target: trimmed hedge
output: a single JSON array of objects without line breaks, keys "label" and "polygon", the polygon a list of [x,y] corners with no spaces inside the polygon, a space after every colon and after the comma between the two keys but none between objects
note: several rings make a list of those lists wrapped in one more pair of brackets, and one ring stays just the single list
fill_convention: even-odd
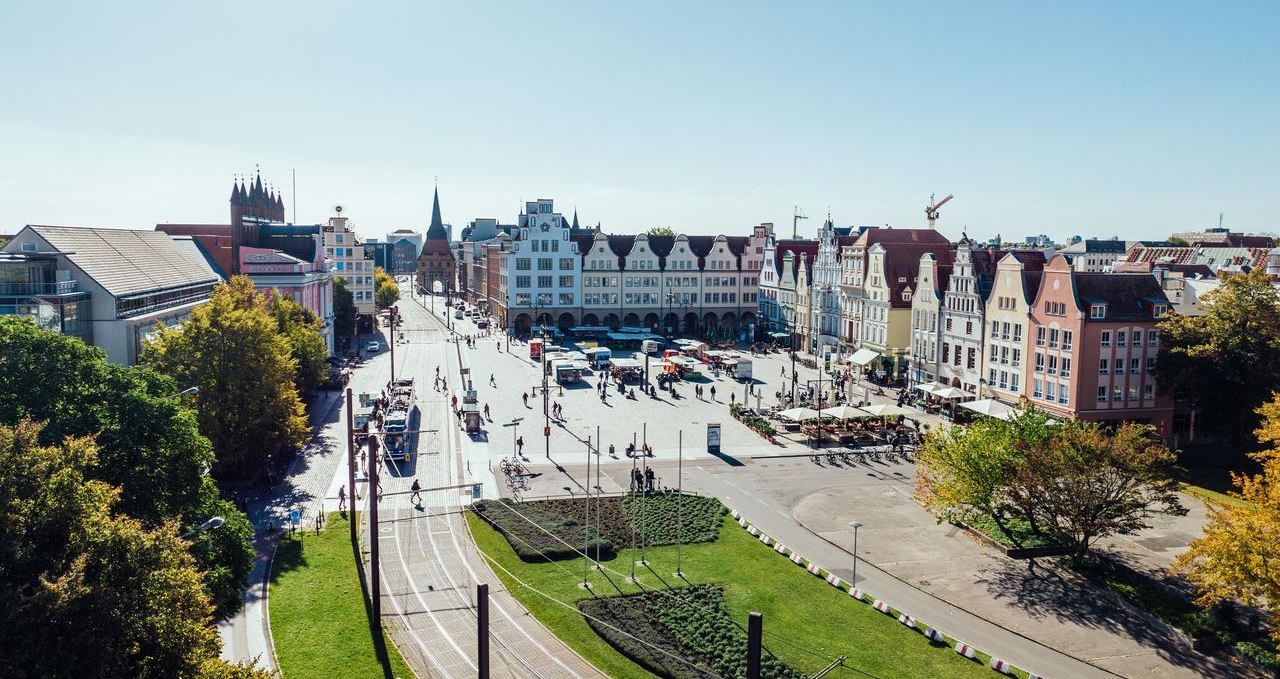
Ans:
[{"label": "trimmed hedge", "polygon": [[[579,519],[543,512],[533,503],[517,503],[507,499],[478,501],[472,505],[474,511],[506,538],[515,552],[523,561],[536,562],[577,558],[584,542],[584,527]],[[601,560],[615,557],[613,542],[598,535],[593,525],[587,528],[587,553],[594,558],[598,553]]]},{"label": "trimmed hedge", "polygon": [[643,497],[638,494],[627,495],[623,500],[623,511],[629,521],[651,546],[675,545],[678,537],[685,544],[716,541],[723,519],[727,510],[716,498],[669,493],[653,493]]},{"label": "trimmed hedge", "polygon": [[[709,672],[724,677],[739,677],[745,674],[747,643],[746,630],[730,618],[723,605],[723,589],[721,585],[703,584],[676,590],[580,601],[579,606],[593,630],[619,651],[658,676],[674,679],[703,679]],[[780,661],[766,650],[761,658],[761,676],[770,679],[804,679],[804,674]]]}]

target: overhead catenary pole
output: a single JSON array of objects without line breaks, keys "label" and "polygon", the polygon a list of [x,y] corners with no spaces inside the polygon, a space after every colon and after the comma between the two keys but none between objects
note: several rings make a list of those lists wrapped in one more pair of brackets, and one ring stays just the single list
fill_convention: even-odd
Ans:
[{"label": "overhead catenary pole", "polygon": [[748,640],[746,666],[746,679],[761,679],[762,631],[762,614],[758,612],[750,612],[748,622]]},{"label": "overhead catenary pole", "polygon": [[591,444],[589,440],[586,451],[587,459],[587,464],[584,491],[586,491],[584,502],[586,514],[586,519],[584,523],[583,575],[581,586],[589,590],[589,582],[588,577],[591,560],[589,548],[590,546],[590,530],[591,526],[590,517],[591,504],[590,489],[591,457]]},{"label": "overhead catenary pole", "polygon": [[[644,525],[648,491],[648,484],[647,454],[642,447],[639,451],[642,455],[642,486],[640,520],[641,524]],[[641,565],[648,565],[647,556],[647,542],[644,534],[640,534],[640,539],[641,557],[640,561]],[[647,447],[647,423],[643,423],[644,436],[642,439],[642,444]]]},{"label": "overhead catenary pole", "polygon": [[601,452],[600,448],[601,434],[600,426],[597,426],[596,443],[594,451],[596,459],[596,482],[595,486],[596,494],[596,523],[597,545],[596,568],[600,569],[600,549],[601,523],[601,496],[602,492],[601,485]]},{"label": "overhead catenary pole", "polygon": [[683,576],[681,568],[682,519],[684,499],[682,492],[682,440],[683,430],[678,430],[678,465],[677,488],[677,535],[676,558],[676,570],[675,575],[679,577]]},{"label": "overhead catenary pole", "polygon": [[351,388],[346,388],[346,416],[348,463],[348,475],[349,517],[350,534],[353,545],[358,546],[358,526],[356,518],[356,504],[358,496],[355,483],[356,477],[356,463],[353,409],[353,393]]},{"label": "overhead catenary pole", "polygon": [[489,619],[488,596],[488,584],[477,584],[477,645],[478,679],[489,679]]},{"label": "overhead catenary pole", "polygon": [[373,618],[372,622],[380,628],[381,612],[381,605],[380,596],[381,592],[379,550],[378,490],[379,486],[378,467],[382,448],[377,437],[371,435],[369,439],[369,461],[370,525],[370,577],[372,584],[372,592],[371,601],[373,613]]},{"label": "overhead catenary pole", "polygon": [[[636,528],[635,530],[636,522],[631,522],[631,572],[630,581],[636,582],[635,568]],[[633,432],[632,458],[633,462],[633,467],[631,477],[631,489],[633,496],[637,489],[636,484],[637,477],[636,473],[637,465],[637,459],[634,452],[636,445],[636,434]]]}]

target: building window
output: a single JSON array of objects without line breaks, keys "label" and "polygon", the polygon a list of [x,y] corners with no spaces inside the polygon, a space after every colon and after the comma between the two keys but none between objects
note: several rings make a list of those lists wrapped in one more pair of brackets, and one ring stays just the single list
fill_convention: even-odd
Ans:
[{"label": "building window", "polygon": [[531,260],[528,258],[516,258],[516,270],[521,271],[526,271],[531,269]]},{"label": "building window", "polygon": [[1124,392],[1123,387],[1117,386],[1113,388],[1112,400],[1118,402],[1123,400]]},{"label": "building window", "polygon": [[1034,365],[1034,372],[1044,372],[1044,358],[1045,358],[1044,354],[1038,352],[1035,354]]},{"label": "building window", "polygon": [[1049,329],[1049,335],[1048,344],[1049,348],[1058,348],[1058,341],[1059,333],[1058,329]]},{"label": "building window", "polygon": [[1149,331],[1148,336],[1148,342],[1149,346],[1157,346],[1159,342],[1159,335],[1160,331],[1154,329]]},{"label": "building window", "polygon": [[976,366],[976,362],[977,350],[974,348],[969,348],[967,355],[967,363],[966,368],[969,370],[974,370]]},{"label": "building window", "polygon": [[1036,346],[1045,346],[1046,328],[1042,327],[1037,327],[1036,332]]},{"label": "building window", "polygon": [[1055,355],[1049,355],[1048,358],[1048,367],[1047,371],[1049,375],[1057,375],[1058,357]]},{"label": "building window", "polygon": [[1061,357],[1061,368],[1060,373],[1062,377],[1070,377],[1070,371],[1071,359],[1067,357]]},{"label": "building window", "polygon": [[560,270],[574,270],[574,258],[560,258],[559,262],[559,266]]},{"label": "building window", "polygon": [[1020,360],[1021,350],[1018,348],[1014,348],[1012,354],[1012,367],[1020,367]]},{"label": "building window", "polygon": [[559,287],[565,288],[566,287],[573,287],[574,283],[574,276],[559,276]]},{"label": "building window", "polygon": [[1014,342],[1021,342],[1021,331],[1022,327],[1020,323],[1015,323],[1013,327],[1013,336],[1012,338]]},{"label": "building window", "polygon": [[[1043,382],[1039,379],[1033,380],[1033,397],[1038,398],[1042,397],[1043,393]],[[1105,393],[1104,396],[1104,401],[1105,399]]]},{"label": "building window", "polygon": [[548,258],[538,258],[538,270],[543,271],[548,271],[552,270],[553,266],[553,261]]},{"label": "building window", "polygon": [[1091,319],[1101,319],[1105,318],[1106,312],[1106,304],[1092,304],[1090,307],[1090,315]]},{"label": "building window", "polygon": [[1125,330],[1120,330],[1116,332],[1116,343],[1117,347],[1123,347],[1127,346],[1127,334]]},{"label": "building window", "polygon": [[1146,359],[1146,371],[1149,373],[1155,371],[1156,361],[1157,359],[1154,357],[1150,357]]},{"label": "building window", "polygon": [[991,338],[995,340],[998,336],[999,323],[995,321],[992,321],[991,326]]},{"label": "building window", "polygon": [[1068,404],[1068,386],[1064,384],[1060,384],[1058,388],[1058,400],[1059,404]]},{"label": "building window", "polygon": [[1125,370],[1125,363],[1123,358],[1116,358],[1114,362],[1114,370],[1115,374],[1124,374]]},{"label": "building window", "polygon": [[945,321],[945,330],[947,331],[951,331],[952,329],[952,318],[948,317],[947,317]]},{"label": "building window", "polygon": [[1142,346],[1143,340],[1143,331],[1139,329],[1132,331],[1132,343],[1134,347],[1138,347]]},{"label": "building window", "polygon": [[1019,392],[1019,373],[1013,373],[1010,378],[1010,390],[1014,392]]},{"label": "building window", "polygon": [[1099,359],[1099,375],[1105,375],[1110,374],[1109,363],[1109,359]]},{"label": "building window", "polygon": [[1131,363],[1130,372],[1134,374],[1139,374],[1141,371],[1141,358],[1132,358]]},{"label": "building window", "polygon": [[1099,386],[1097,389],[1097,401],[1100,403],[1105,403],[1107,399],[1107,386]]},{"label": "building window", "polygon": [[1072,347],[1073,332],[1069,330],[1062,330],[1062,349],[1065,351],[1070,351]]},{"label": "building window", "polygon": [[538,288],[550,288],[552,285],[552,276],[538,276]]},{"label": "building window", "polygon": [[516,298],[516,306],[530,306],[531,295],[528,293],[517,293]]},{"label": "building window", "polygon": [[1167,305],[1163,304],[1156,304],[1154,307],[1154,317],[1159,318],[1165,316],[1167,312]]},{"label": "building window", "polygon": [[1111,331],[1102,331],[1100,338],[1100,345],[1103,347],[1111,347]]},{"label": "building window", "polygon": [[574,296],[572,293],[559,293],[559,306],[573,306],[574,302],[573,300]]},{"label": "building window", "polygon": [[522,275],[520,276],[516,276],[515,281],[515,287],[520,288],[528,288],[530,285],[530,276],[526,275]]},{"label": "building window", "polygon": [[1152,399],[1154,396],[1154,386],[1151,384],[1145,384],[1144,387],[1144,399]]}]

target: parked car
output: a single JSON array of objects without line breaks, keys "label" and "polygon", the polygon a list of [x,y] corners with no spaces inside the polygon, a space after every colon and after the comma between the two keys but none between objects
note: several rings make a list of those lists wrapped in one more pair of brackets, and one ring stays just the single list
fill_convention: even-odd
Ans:
[{"label": "parked car", "polygon": [[372,353],[380,352],[381,348],[380,343],[376,341],[369,341],[365,348],[367,352]]}]

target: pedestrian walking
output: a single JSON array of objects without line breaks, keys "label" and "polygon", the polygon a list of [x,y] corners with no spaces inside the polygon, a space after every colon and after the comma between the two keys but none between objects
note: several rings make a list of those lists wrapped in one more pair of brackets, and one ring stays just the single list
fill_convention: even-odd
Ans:
[{"label": "pedestrian walking", "polygon": [[527,409],[528,405],[528,401],[529,395],[527,394],[523,394],[522,392],[522,397],[524,405]]},{"label": "pedestrian walking", "polygon": [[710,395],[713,402],[716,398],[716,390],[714,386],[714,385],[710,387]]},{"label": "pedestrian walking", "polygon": [[365,469],[367,472],[367,451],[362,450],[360,454],[360,467]]},{"label": "pedestrian walking", "polygon": [[339,490],[338,495],[339,500],[338,509],[340,512],[345,511],[346,505],[346,495],[345,486],[341,486]]},{"label": "pedestrian walking", "polygon": [[485,419],[491,421],[489,404],[486,403],[483,410]]},{"label": "pedestrian walking", "polygon": [[411,487],[411,500],[417,504],[421,504],[421,487],[418,480],[415,478]]},{"label": "pedestrian walking", "polygon": [[732,406],[735,402],[735,398],[736,398],[735,394],[731,391],[730,398],[730,403]]},{"label": "pedestrian walking", "polygon": [[489,382],[490,386],[496,388],[496,384],[495,375],[491,374]]},{"label": "pedestrian walking", "polygon": [[519,436],[516,442],[518,454],[522,456],[524,442],[522,436]]},{"label": "pedestrian walking", "polygon": [[644,471],[644,489],[646,492],[650,492],[654,490],[654,479],[655,477],[653,469],[646,467]]}]

